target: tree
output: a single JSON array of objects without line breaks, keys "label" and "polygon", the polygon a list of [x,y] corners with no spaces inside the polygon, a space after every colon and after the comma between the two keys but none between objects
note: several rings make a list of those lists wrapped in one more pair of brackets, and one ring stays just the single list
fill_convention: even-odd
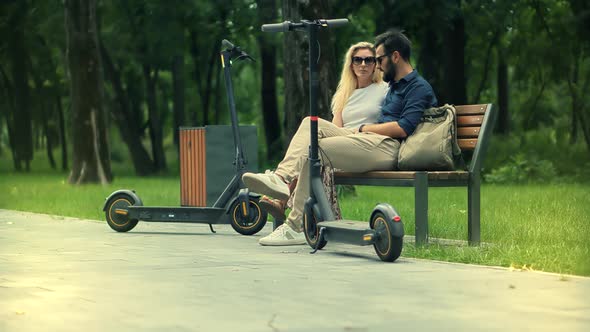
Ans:
[{"label": "tree", "polygon": [[70,183],[77,184],[93,182],[107,183],[112,180],[109,152],[107,137],[108,130],[103,105],[103,82],[97,30],[96,5],[96,0],[65,0],[65,18],[67,49],[67,60],[70,76],[71,108],[71,130],[73,138],[73,165],[68,179]]},{"label": "tree", "polygon": [[[278,106],[276,86],[277,65],[276,54],[276,46],[270,39],[269,34],[264,35],[259,31],[257,39],[261,56],[261,76],[262,80],[261,85],[262,108],[264,128],[267,150],[267,158],[271,160],[281,156],[282,152],[281,129],[278,111]],[[276,19],[277,13],[276,0],[257,0],[258,10],[258,19],[259,25],[267,23],[273,23]]]},{"label": "tree", "polygon": [[28,4],[25,0],[13,4],[11,16],[8,21],[8,27],[11,31],[8,34],[8,49],[10,62],[10,71],[12,78],[12,89],[9,89],[10,83],[7,73],[4,74],[5,86],[8,92],[13,95],[13,103],[12,112],[8,114],[7,121],[13,156],[14,167],[18,171],[25,170],[30,171],[30,162],[33,158],[32,119],[30,105],[30,88],[28,84],[29,69],[27,65],[28,51],[25,42],[25,30],[28,13]]},{"label": "tree", "polygon": [[140,176],[150,175],[156,171],[155,166],[141,141],[142,131],[142,124],[139,120],[140,117],[137,108],[132,107],[128,92],[125,88],[121,78],[120,70],[116,67],[104,45],[101,44],[101,54],[103,61],[105,74],[113,89],[115,104],[111,109],[111,113],[119,130],[124,143],[126,143],[136,174]]},{"label": "tree", "polygon": [[[288,138],[293,136],[303,118],[309,114],[309,79],[307,70],[308,66],[308,43],[304,33],[296,32],[283,36],[285,103],[284,109],[285,115],[285,133]],[[318,39],[321,46],[321,53],[318,65],[319,72],[320,90],[318,94],[318,115],[323,118],[331,118],[331,99],[335,89],[336,78],[335,71],[335,56],[334,49],[331,43],[329,31],[321,30],[318,35]],[[297,22],[303,19],[331,18],[328,1],[324,0],[313,1],[297,0],[283,0],[282,8],[283,12],[283,20]]]}]

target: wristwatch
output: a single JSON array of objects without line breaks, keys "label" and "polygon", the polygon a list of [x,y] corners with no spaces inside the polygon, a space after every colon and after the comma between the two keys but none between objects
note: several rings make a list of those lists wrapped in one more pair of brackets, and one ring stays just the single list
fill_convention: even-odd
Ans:
[{"label": "wristwatch", "polygon": [[359,128],[358,127],[358,131],[359,133],[363,131],[362,130],[365,125],[366,124],[361,124]]}]

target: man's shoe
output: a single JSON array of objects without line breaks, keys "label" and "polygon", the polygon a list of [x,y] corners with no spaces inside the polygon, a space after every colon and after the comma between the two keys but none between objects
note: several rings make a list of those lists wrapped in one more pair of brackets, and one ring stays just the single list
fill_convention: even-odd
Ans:
[{"label": "man's shoe", "polygon": [[281,222],[281,223],[285,221],[286,217],[285,212],[285,208],[286,202],[278,199],[273,199],[267,196],[263,196],[259,201],[259,205],[273,217],[275,221]]},{"label": "man's shoe", "polygon": [[276,228],[272,233],[267,236],[260,239],[258,244],[265,246],[280,246],[299,245],[306,244],[306,240],[303,233],[299,233],[295,231],[287,224],[283,224]]},{"label": "man's shoe", "polygon": [[289,186],[278,175],[273,172],[268,171],[264,174],[258,173],[243,173],[242,179],[244,183],[250,191],[261,194],[270,196],[280,200],[287,201],[289,197]]}]

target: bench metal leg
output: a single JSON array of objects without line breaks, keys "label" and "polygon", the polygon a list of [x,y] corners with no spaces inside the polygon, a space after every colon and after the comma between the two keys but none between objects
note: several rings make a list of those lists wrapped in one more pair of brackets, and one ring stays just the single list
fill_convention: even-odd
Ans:
[{"label": "bench metal leg", "polygon": [[415,176],[415,237],[416,245],[419,246],[428,243],[428,172],[417,172]]},{"label": "bench metal leg", "polygon": [[480,184],[481,182],[479,174],[471,174],[468,187],[468,243],[475,246],[480,244]]}]

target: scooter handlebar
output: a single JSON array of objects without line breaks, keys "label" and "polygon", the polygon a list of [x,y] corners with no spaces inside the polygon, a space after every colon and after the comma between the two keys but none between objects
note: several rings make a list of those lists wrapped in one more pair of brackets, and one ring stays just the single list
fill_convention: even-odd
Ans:
[{"label": "scooter handlebar", "polygon": [[222,47],[226,49],[230,49],[230,50],[234,48],[236,46],[227,40],[225,39],[223,39],[222,42]]},{"label": "scooter handlebar", "polygon": [[348,24],[349,22],[349,20],[345,18],[341,18],[343,19],[331,19],[325,20],[325,22],[328,26],[332,28],[344,26]]},{"label": "scooter handlebar", "polygon": [[290,21],[284,21],[286,22],[271,24],[266,24],[262,25],[261,30],[264,32],[285,32],[289,31],[289,27],[291,23]]},{"label": "scooter handlebar", "polygon": [[296,30],[304,28],[306,24],[316,24],[329,27],[331,28],[345,26],[349,21],[345,18],[340,19],[322,19],[314,21],[301,21],[307,23],[294,23],[287,21],[280,23],[270,24],[266,24],[262,25],[261,30],[264,32],[287,32],[291,30]]}]

